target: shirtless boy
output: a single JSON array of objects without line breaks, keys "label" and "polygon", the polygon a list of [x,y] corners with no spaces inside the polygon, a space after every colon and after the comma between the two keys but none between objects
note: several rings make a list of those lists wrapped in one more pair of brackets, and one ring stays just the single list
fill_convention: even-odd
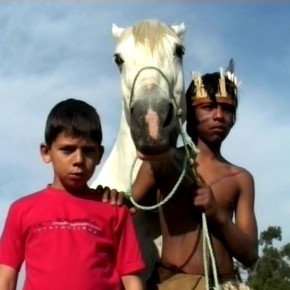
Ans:
[{"label": "shirtless boy", "polygon": [[[221,72],[208,74],[201,76],[195,76],[186,93],[187,103],[187,132],[196,145],[200,152],[196,160],[197,182],[190,167],[184,181],[170,201],[160,208],[160,221],[163,240],[161,259],[148,285],[148,289],[175,289],[182,290],[193,289],[204,290],[205,286],[202,242],[201,213],[205,213],[216,261],[219,283],[224,285],[228,282],[235,284],[236,289],[240,289],[235,273],[233,257],[246,266],[252,266],[258,257],[257,227],[254,209],[254,181],[250,172],[227,161],[221,154],[221,146],[236,121],[237,99],[237,87],[236,80],[232,74],[225,75]],[[141,202],[151,197],[159,201],[169,193],[179,177],[185,154],[184,148],[174,149],[171,158],[161,162],[145,161],[140,169],[133,187],[133,195],[135,200]],[[154,189],[158,189],[157,197]]]}]

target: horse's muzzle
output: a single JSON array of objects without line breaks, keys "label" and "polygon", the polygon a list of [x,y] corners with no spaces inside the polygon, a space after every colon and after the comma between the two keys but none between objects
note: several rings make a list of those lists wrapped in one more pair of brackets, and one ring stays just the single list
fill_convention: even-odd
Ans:
[{"label": "horse's muzzle", "polygon": [[153,98],[147,98],[147,99],[134,102],[131,107],[130,124],[132,138],[137,150],[143,154],[148,155],[153,155],[162,154],[174,146],[175,146],[178,134],[177,120],[174,105],[167,99],[162,99],[154,102]]}]

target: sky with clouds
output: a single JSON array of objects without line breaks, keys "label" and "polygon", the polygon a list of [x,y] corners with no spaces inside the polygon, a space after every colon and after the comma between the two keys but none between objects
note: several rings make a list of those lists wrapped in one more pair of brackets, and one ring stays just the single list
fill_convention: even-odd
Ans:
[{"label": "sky with clouds", "polygon": [[144,19],[157,19],[169,24],[178,24],[182,22],[186,24],[184,67],[186,87],[190,83],[191,71],[212,72],[226,66],[231,57],[235,58],[237,75],[242,82],[240,92],[240,100],[237,123],[225,143],[223,149],[224,156],[230,161],[248,169],[254,176],[256,184],[256,213],[260,232],[270,225],[281,225],[283,232],[283,242],[290,242],[289,218],[290,200],[290,180],[289,176],[290,148],[290,11],[288,3],[204,3],[174,2],[167,3],[95,2],[64,2],[60,3],[54,2],[0,2],[0,99],[1,103],[0,124],[0,231],[2,229],[7,210],[12,201],[22,196],[38,190],[50,182],[52,176],[50,167],[42,163],[39,153],[39,144],[43,141],[44,127],[47,115],[54,104],[61,100],[72,97],[84,100],[95,106],[99,112],[102,119],[106,152],[105,159],[110,151],[117,135],[121,108],[121,93],[118,71],[113,61],[114,41],[111,32],[112,23],[126,27]]}]

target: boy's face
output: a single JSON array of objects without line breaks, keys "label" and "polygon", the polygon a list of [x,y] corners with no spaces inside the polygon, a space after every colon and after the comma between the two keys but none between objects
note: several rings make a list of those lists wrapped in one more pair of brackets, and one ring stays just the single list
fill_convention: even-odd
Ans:
[{"label": "boy's face", "polygon": [[96,165],[98,165],[102,157],[104,150],[102,146],[97,144],[90,139],[73,137],[62,132],[57,137],[50,147],[44,144],[41,145],[41,151],[42,157],[45,163],[52,163],[54,171],[54,175],[53,186],[57,188],[63,189],[68,191],[77,192],[81,191],[87,188],[87,182],[93,175]]},{"label": "boy's face", "polygon": [[225,103],[209,102],[205,103],[199,105],[194,108],[197,122],[197,133],[199,138],[207,142],[216,143],[221,143],[225,139],[233,125],[233,121],[235,112],[235,106]]}]

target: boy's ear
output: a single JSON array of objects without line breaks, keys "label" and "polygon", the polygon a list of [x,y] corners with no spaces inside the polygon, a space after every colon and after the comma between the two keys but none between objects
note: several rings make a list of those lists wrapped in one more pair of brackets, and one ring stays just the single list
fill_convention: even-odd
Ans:
[{"label": "boy's ear", "polygon": [[40,147],[40,151],[41,155],[42,158],[45,163],[49,163],[51,160],[50,153],[50,149],[48,145],[44,143],[41,143]]},{"label": "boy's ear", "polygon": [[98,151],[98,157],[96,165],[97,165],[101,162],[104,152],[105,148],[104,150],[104,146],[100,145]]}]

